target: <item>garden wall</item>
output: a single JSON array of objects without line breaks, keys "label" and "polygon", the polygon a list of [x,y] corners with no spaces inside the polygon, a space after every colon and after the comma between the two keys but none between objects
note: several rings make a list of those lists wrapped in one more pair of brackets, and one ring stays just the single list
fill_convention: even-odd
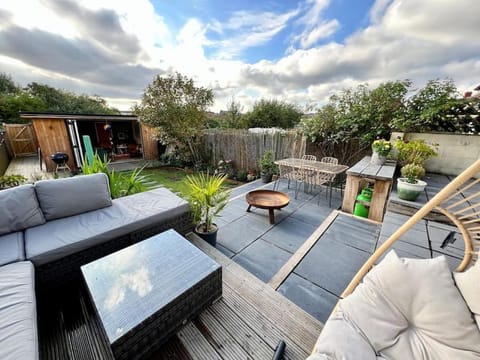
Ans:
[{"label": "garden wall", "polygon": [[395,141],[399,136],[407,140],[423,139],[429,144],[438,144],[437,150],[438,156],[430,159],[425,162],[425,167],[427,171],[437,173],[449,175],[457,175],[469,166],[480,157],[480,135],[467,135],[436,133],[407,133],[393,132],[391,136],[391,142]]},{"label": "garden wall", "polygon": [[306,138],[300,135],[295,131],[264,131],[253,132],[246,130],[224,130],[212,129],[205,132],[203,140],[206,153],[210,155],[212,165],[216,166],[219,160],[233,160],[235,168],[246,170],[253,170],[259,168],[259,162],[265,151],[270,150],[274,153],[274,160],[291,157],[300,157],[305,154],[306,144]]}]

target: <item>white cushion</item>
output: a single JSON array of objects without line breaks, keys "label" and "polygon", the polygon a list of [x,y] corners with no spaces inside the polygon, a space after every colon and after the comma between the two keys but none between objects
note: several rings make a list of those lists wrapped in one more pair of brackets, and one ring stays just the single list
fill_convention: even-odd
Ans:
[{"label": "white cushion", "polygon": [[365,339],[348,318],[341,309],[338,309],[328,320],[323,329],[315,346],[313,354],[306,360],[319,360],[349,359],[376,360],[378,359],[374,350],[366,338]]},{"label": "white cushion", "polygon": [[477,260],[477,263],[466,271],[461,273],[457,272],[454,273],[455,282],[459,290],[471,311],[474,314],[477,325],[480,328],[480,266]]},{"label": "white cushion", "polygon": [[478,359],[480,355],[480,333],[465,302],[456,287],[444,256],[431,259],[399,259],[393,249],[379,265],[373,268],[357,288],[354,293],[342,301],[340,306],[354,325],[370,343],[379,355],[393,359]]}]

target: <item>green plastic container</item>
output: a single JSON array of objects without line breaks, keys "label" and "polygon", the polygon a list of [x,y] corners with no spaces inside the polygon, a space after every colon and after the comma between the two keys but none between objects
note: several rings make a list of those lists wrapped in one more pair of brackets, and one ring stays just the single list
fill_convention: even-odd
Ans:
[{"label": "green plastic container", "polygon": [[364,188],[361,192],[357,197],[356,199],[356,203],[354,209],[354,215],[357,216],[361,217],[368,218],[370,204],[373,192],[373,190],[369,188]]}]

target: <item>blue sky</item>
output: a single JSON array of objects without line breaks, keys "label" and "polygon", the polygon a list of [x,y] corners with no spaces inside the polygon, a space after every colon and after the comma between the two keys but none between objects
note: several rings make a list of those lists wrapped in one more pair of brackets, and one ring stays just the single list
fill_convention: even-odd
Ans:
[{"label": "blue sky", "polygon": [[144,89],[157,74],[163,75],[177,71],[194,79],[197,84],[213,89],[215,96],[214,112],[224,109],[232,98],[241,103],[245,112],[260,98],[274,98],[294,103],[302,107],[314,107],[324,104],[333,93],[365,83],[374,86],[386,81],[411,79],[418,88],[429,80],[448,77],[454,80],[460,92],[471,90],[480,83],[480,21],[480,1],[462,0],[336,0],[262,1],[179,0],[175,1],[122,0],[29,0],[27,12],[24,1],[2,0],[0,4],[0,71],[8,73],[22,85],[35,81],[77,92],[100,95],[115,107],[126,110],[139,100]]}]

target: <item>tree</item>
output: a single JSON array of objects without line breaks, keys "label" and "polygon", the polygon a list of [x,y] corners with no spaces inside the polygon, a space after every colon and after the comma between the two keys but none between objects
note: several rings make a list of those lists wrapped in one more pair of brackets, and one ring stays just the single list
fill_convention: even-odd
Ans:
[{"label": "tree", "polygon": [[44,102],[40,99],[36,97],[30,95],[23,91],[13,94],[8,94],[0,95],[0,117],[2,122],[9,123],[24,123],[28,121],[20,118],[19,113],[21,111],[46,111],[46,106]]},{"label": "tree", "polygon": [[240,103],[236,102],[233,96],[231,100],[227,106],[227,110],[221,112],[222,117],[221,126],[225,128],[243,128],[248,127],[244,120],[242,113],[243,107]]},{"label": "tree", "polygon": [[292,128],[299,123],[302,115],[301,111],[293,104],[272,100],[261,99],[261,100],[255,103],[251,112],[245,114],[248,127],[262,127],[266,128],[273,127],[278,127],[287,129]]},{"label": "tree", "polygon": [[145,90],[140,104],[134,107],[134,112],[139,116],[140,120],[152,127],[156,128],[162,133],[173,139],[188,145],[195,162],[199,161],[200,157],[195,144],[198,134],[205,128],[207,120],[206,113],[207,107],[213,104],[213,90],[195,86],[193,80],[178,73],[161,77],[158,74]]},{"label": "tree", "polygon": [[11,76],[5,73],[0,73],[0,95],[17,93],[20,89],[21,88],[17,85],[15,83],[11,77]]},{"label": "tree", "polygon": [[46,105],[46,111],[55,112],[73,113],[92,114],[118,114],[119,110],[109,107],[104,99],[96,95],[90,96],[83,94],[78,95],[72,92],[54,88],[45,84],[41,84],[34,82],[28,84],[26,90],[29,94],[42,100]]},{"label": "tree", "polygon": [[451,79],[439,80],[429,80],[425,87],[419,90],[407,100],[405,115],[394,120],[393,127],[402,131],[409,132],[426,132],[430,131],[467,133],[471,132],[478,133],[480,130],[479,117],[479,99],[469,98],[464,99],[460,97],[455,85]]},{"label": "tree", "polygon": [[328,104],[319,109],[313,119],[303,121],[302,126],[307,136],[314,141],[319,139],[337,142],[357,140],[365,145],[369,145],[378,137],[388,138],[390,134],[392,121],[397,118],[403,116],[405,109],[405,97],[411,84],[409,80],[383,83],[372,90],[366,85],[360,85],[355,89],[345,89],[338,95],[332,96]]}]

